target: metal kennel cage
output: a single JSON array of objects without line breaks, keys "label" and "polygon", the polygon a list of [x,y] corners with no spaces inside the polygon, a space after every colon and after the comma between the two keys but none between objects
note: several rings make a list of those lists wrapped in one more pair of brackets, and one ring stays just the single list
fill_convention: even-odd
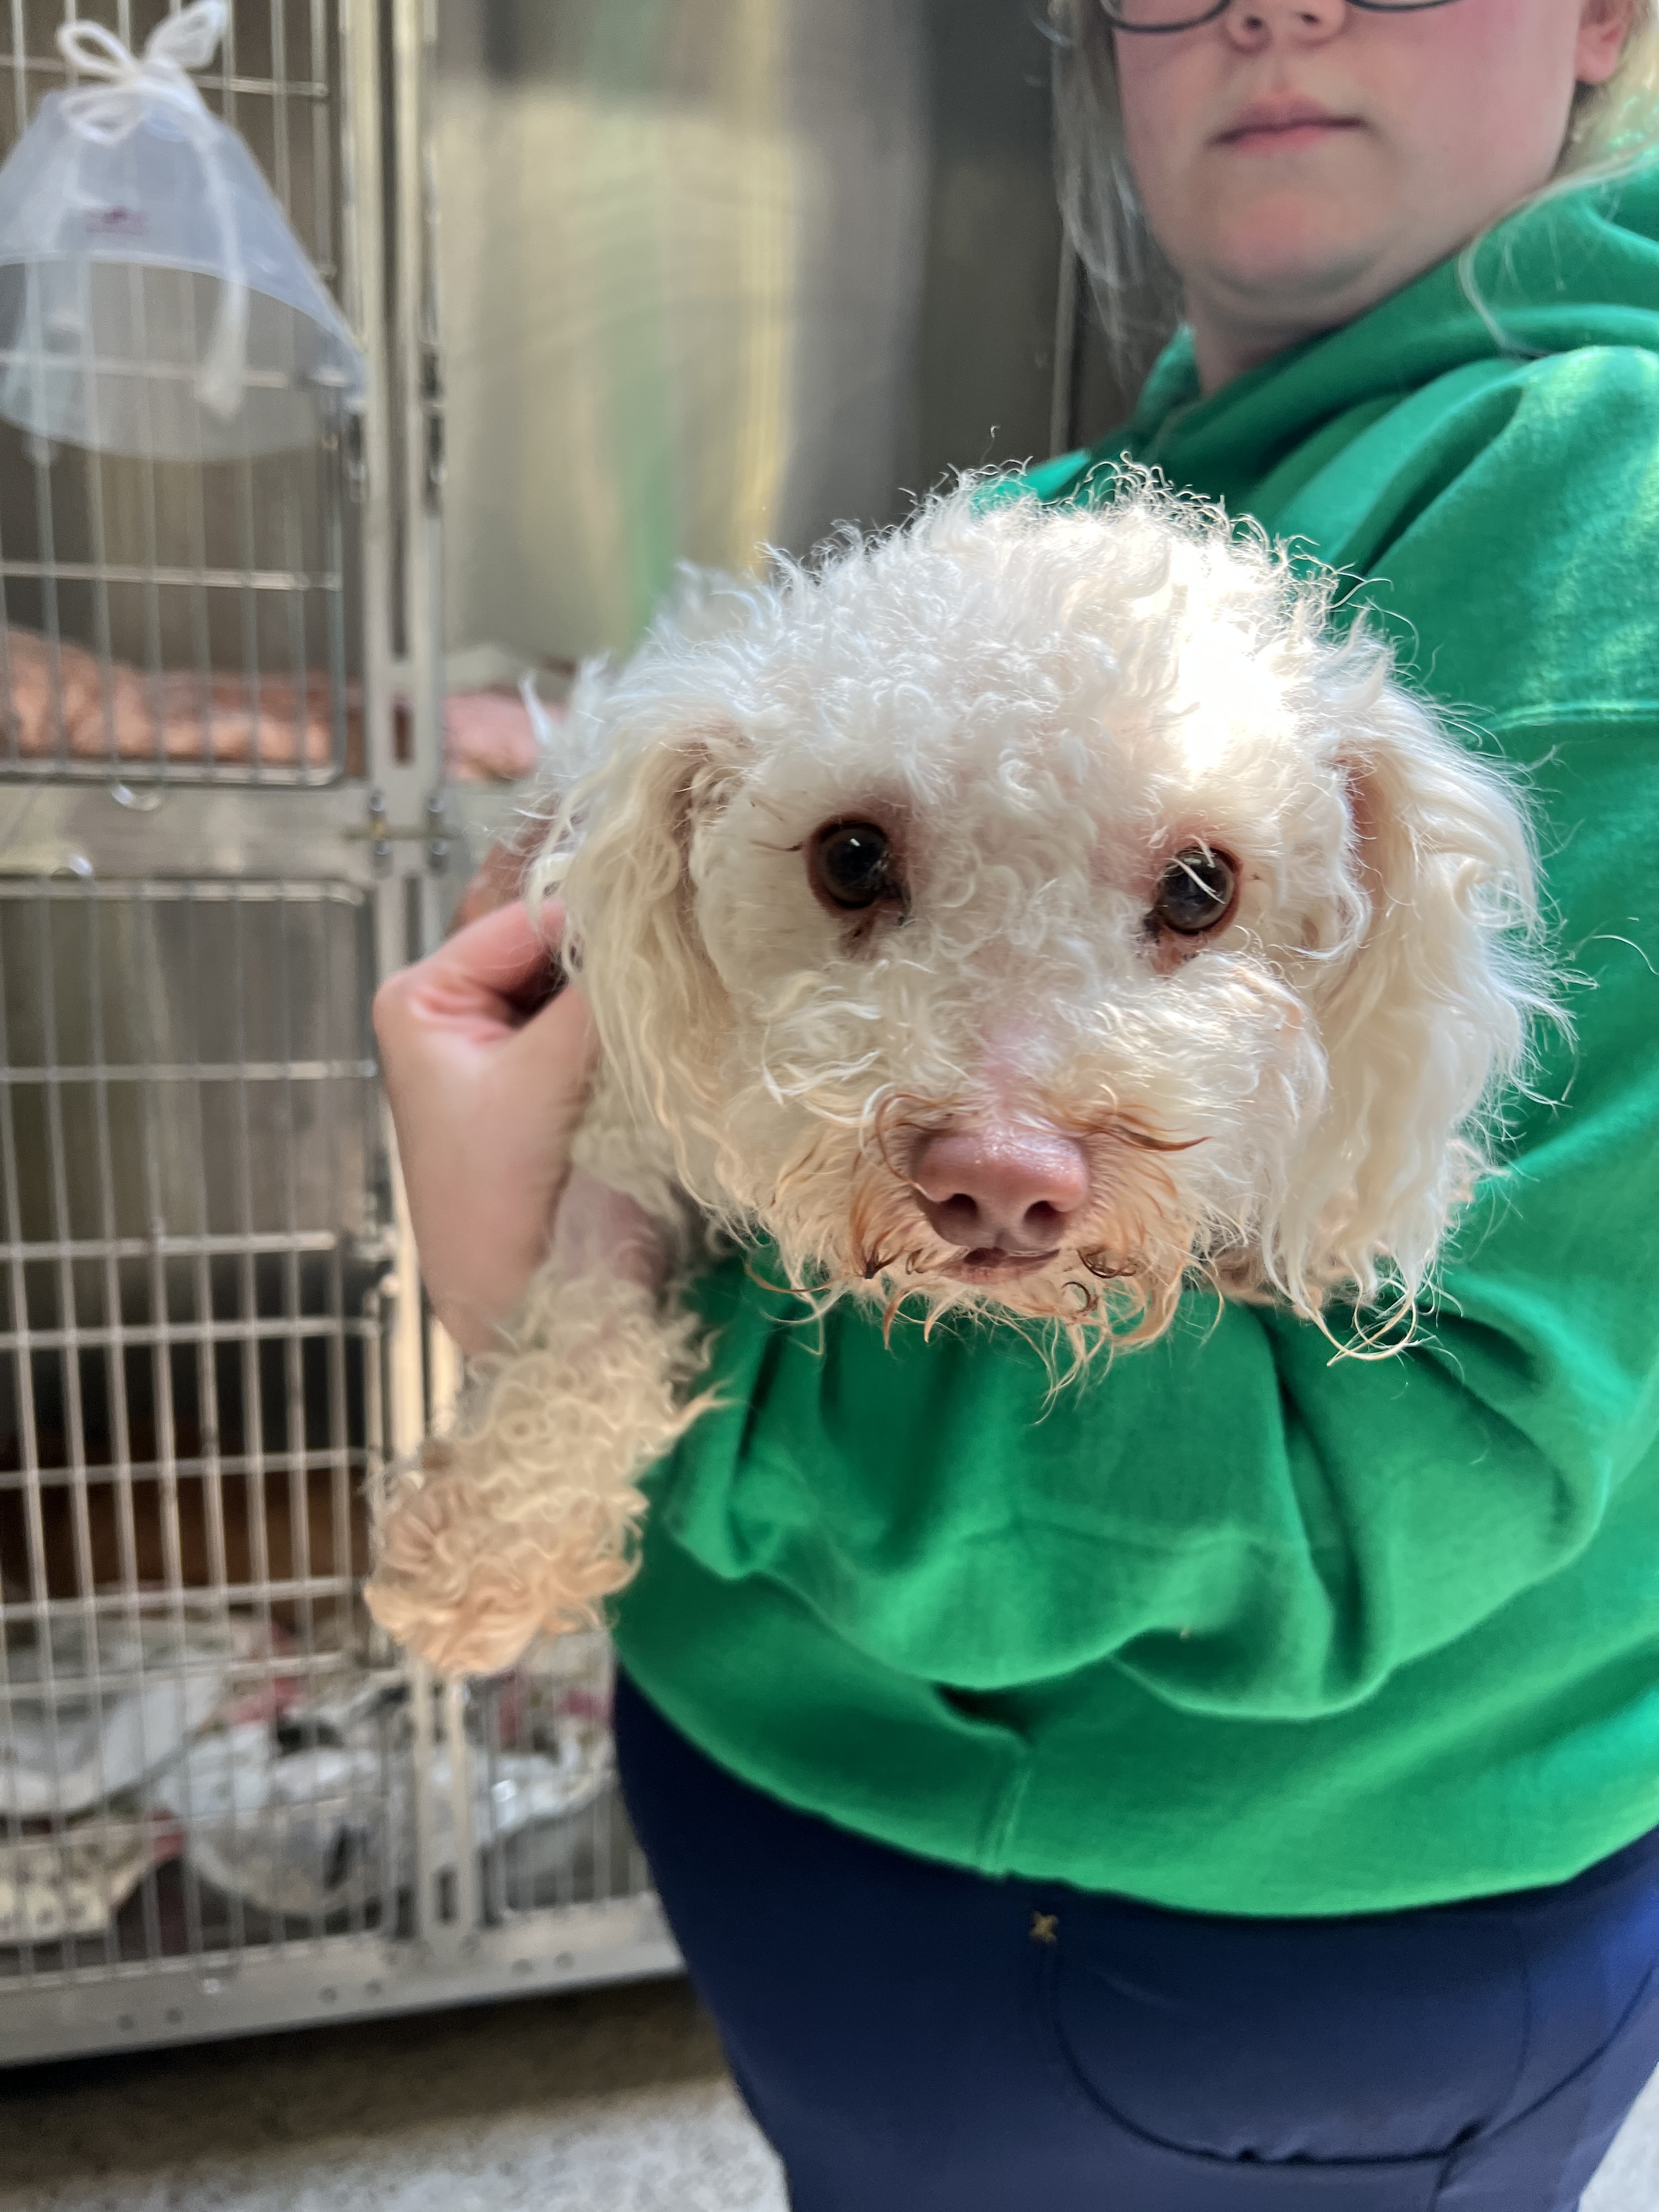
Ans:
[{"label": "metal kennel cage", "polygon": [[[201,83],[210,106],[243,131],[366,353],[368,402],[307,452],[197,466],[46,447],[0,425],[0,2059],[12,2063],[668,1970],[676,1960],[610,1773],[605,1647],[572,1642],[483,1686],[436,1686],[373,1632],[361,1604],[365,1490],[453,1388],[453,1356],[426,1324],[376,1077],[368,1010],[375,979],[429,941],[452,891],[454,820],[442,777],[438,509],[443,444],[425,116],[436,0],[234,0],[228,38]],[[138,48],[163,11],[160,0],[0,0],[0,153],[64,76],[54,33],[79,12]]]}]

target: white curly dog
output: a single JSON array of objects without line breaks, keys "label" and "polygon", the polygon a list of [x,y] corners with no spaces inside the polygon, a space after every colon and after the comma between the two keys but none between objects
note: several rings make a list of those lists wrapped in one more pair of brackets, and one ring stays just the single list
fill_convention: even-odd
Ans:
[{"label": "white curly dog", "polygon": [[533,883],[559,885],[603,1050],[552,1245],[506,1351],[483,1366],[455,1433],[392,1497],[368,1598],[377,1620],[446,1671],[499,1669],[539,1633],[589,1620],[629,1575],[645,1473],[697,1414],[704,1349],[673,1288],[720,1238],[773,1240],[766,1266],[819,1304],[848,1295],[930,1319],[964,1307],[1022,1322],[1068,1367],[1158,1335],[1187,1285],[1282,1304],[1316,1323],[1333,1299],[1357,1305],[1359,1350],[1398,1346],[1449,1225],[1482,1171],[1496,1095],[1522,1064],[1532,1014],[1545,1010],[1527,822],[1510,787],[1394,681],[1385,645],[1329,621],[1333,588],[1218,513],[1133,477],[1103,508],[1049,510],[969,479],[892,535],[842,538],[812,563],[705,589],[665,616],[627,665],[586,679],[572,711],[563,793]]}]

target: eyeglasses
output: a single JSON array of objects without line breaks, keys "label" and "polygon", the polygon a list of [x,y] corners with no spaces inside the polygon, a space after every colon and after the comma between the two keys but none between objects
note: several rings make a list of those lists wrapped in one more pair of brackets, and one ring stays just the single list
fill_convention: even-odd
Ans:
[{"label": "eyeglasses", "polygon": [[[1133,33],[1167,33],[1193,29],[1218,19],[1225,13],[1232,0],[1216,0],[1216,3],[1194,13],[1194,0],[1099,0],[1103,12],[1114,27]],[[1347,0],[1347,3],[1371,12],[1395,13],[1419,12],[1452,3],[1450,0]]]}]

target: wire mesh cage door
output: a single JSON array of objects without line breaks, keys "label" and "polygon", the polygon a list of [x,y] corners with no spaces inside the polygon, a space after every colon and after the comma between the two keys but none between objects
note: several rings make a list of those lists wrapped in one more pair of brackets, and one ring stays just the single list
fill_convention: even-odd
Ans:
[{"label": "wire mesh cage door", "polygon": [[[608,1738],[609,1654],[601,1639],[568,1640],[491,1683],[436,1686],[369,1629],[358,1590],[368,1546],[364,1494],[453,1382],[453,1358],[426,1323],[376,1076],[368,1009],[375,979],[431,939],[451,849],[439,765],[435,586],[441,382],[431,298],[422,101],[431,21],[420,0],[239,0],[204,94],[246,137],[368,356],[368,405],[310,448],[239,463],[131,460],[0,431],[0,2062],[205,2035],[667,1969],[675,1958],[615,1794]],[[59,0],[9,0],[0,12],[1,153],[62,76]],[[81,13],[139,46],[164,9],[112,0]]]},{"label": "wire mesh cage door", "polygon": [[[0,776],[161,785],[180,779],[240,785],[326,783],[363,764],[361,684],[346,664],[361,567],[343,473],[357,464],[347,422],[337,419],[310,446],[237,461],[164,460],[52,441],[7,425],[0,448]],[[338,288],[347,251],[338,28],[327,0],[271,0],[232,9],[221,50],[202,87],[208,106],[245,136],[322,279]],[[116,0],[100,12],[44,0],[15,0],[0,29],[0,123],[9,148],[69,73],[54,40],[63,17],[98,23],[137,50],[170,11],[160,0]],[[51,287],[70,323],[96,268],[132,295],[129,360],[87,356],[86,373],[113,390],[149,388],[139,374],[178,324],[210,325],[217,281],[185,270],[126,264],[112,270],[88,257]],[[32,355],[54,335],[40,330],[35,269],[0,265],[0,320],[8,333],[3,370],[27,386]],[[88,207],[81,219],[90,253],[109,232],[142,234],[150,218],[141,206]]]}]

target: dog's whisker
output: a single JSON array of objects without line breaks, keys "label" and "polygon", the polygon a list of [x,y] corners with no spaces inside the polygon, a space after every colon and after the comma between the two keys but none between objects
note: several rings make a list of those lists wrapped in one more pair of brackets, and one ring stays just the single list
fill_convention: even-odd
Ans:
[{"label": "dog's whisker", "polygon": [[1103,1253],[1081,1251],[1078,1255],[1079,1262],[1097,1280],[1111,1281],[1132,1279],[1142,1271],[1143,1263],[1133,1257],[1112,1261]]}]

